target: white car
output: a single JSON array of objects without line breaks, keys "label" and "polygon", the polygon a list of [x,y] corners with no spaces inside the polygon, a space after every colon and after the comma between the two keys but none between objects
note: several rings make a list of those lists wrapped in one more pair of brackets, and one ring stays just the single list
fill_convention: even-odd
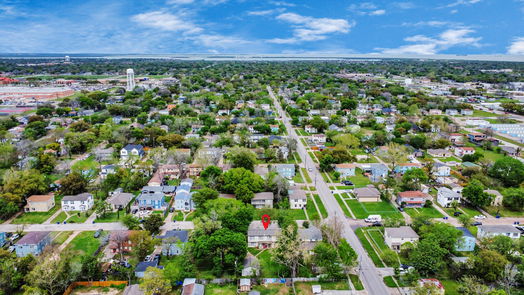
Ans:
[{"label": "white car", "polygon": [[486,219],[486,216],[484,215],[478,215],[473,217],[476,219]]},{"label": "white car", "polygon": [[308,171],[311,172],[313,171],[313,168],[308,168]]},{"label": "white car", "polygon": [[17,233],[13,234],[10,238],[11,241],[14,241],[19,238],[19,234],[15,234]]}]

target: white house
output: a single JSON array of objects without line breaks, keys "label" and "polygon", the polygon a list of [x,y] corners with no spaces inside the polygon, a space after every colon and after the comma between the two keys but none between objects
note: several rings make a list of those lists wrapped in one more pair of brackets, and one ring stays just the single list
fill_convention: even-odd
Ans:
[{"label": "white house", "polygon": [[272,248],[277,241],[281,233],[281,230],[279,226],[277,221],[271,221],[266,230],[260,220],[259,220],[257,221],[252,221],[249,226],[247,234],[248,238],[248,247],[263,248]]},{"label": "white house", "polygon": [[305,193],[302,189],[298,187],[295,187],[289,190],[289,197],[290,209],[302,209],[306,207],[307,202],[307,198]]},{"label": "white house", "polygon": [[478,228],[477,236],[479,239],[487,237],[491,237],[501,235],[507,236],[513,239],[519,239],[521,235],[521,234],[520,230],[511,225],[479,225]]},{"label": "white house", "polygon": [[141,158],[145,153],[142,145],[138,145],[128,144],[120,150],[120,155],[122,159],[126,160],[133,156],[139,158]]},{"label": "white house", "polygon": [[445,177],[450,176],[451,170],[452,169],[448,166],[444,164],[438,162],[436,163],[435,163],[433,167],[433,171],[435,175],[441,177]]},{"label": "white house", "polygon": [[456,147],[454,151],[454,154],[459,157],[462,157],[466,155],[471,155],[475,153],[475,149],[472,147]]},{"label": "white house", "polygon": [[322,144],[326,143],[327,138],[326,135],[322,134],[313,134],[311,137],[311,141],[317,144]]},{"label": "white house", "polygon": [[305,131],[309,133],[316,133],[318,132],[316,128],[311,125],[306,125],[305,127]]},{"label": "white house", "polygon": [[254,207],[258,209],[267,208],[273,208],[273,204],[274,196],[272,192],[263,192],[259,193],[256,193],[253,198],[252,197],[251,203]]},{"label": "white house", "polygon": [[446,187],[440,187],[439,189],[438,187],[437,198],[437,202],[443,207],[449,207],[452,202],[456,201],[460,203],[461,199],[461,194],[457,193]]},{"label": "white house", "polygon": [[80,193],[82,194],[65,196],[62,199],[61,204],[63,212],[64,211],[86,211],[92,208],[94,204],[94,202],[93,195],[88,193]]},{"label": "white house", "polygon": [[419,236],[411,227],[407,226],[402,226],[397,228],[385,228],[384,232],[384,236],[385,242],[391,249],[396,251],[400,251],[401,246],[405,243],[414,243],[419,240]]}]

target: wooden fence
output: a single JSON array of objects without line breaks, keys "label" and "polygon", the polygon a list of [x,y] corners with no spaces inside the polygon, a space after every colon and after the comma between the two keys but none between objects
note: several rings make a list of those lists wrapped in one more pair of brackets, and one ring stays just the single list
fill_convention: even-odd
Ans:
[{"label": "wooden fence", "polygon": [[107,287],[125,284],[126,285],[129,283],[126,281],[92,281],[94,282],[86,281],[78,281],[80,282],[75,282],[71,283],[65,291],[63,295],[68,295],[72,293],[75,288],[79,286],[96,287]]}]

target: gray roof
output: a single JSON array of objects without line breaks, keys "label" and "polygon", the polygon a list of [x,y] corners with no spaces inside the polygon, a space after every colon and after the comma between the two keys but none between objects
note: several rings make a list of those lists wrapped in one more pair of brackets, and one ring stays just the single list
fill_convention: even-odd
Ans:
[{"label": "gray roof", "polygon": [[144,186],[141,191],[144,192],[163,192],[163,187],[161,186]]},{"label": "gray roof", "polygon": [[83,193],[76,195],[72,195],[64,196],[62,199],[62,201],[87,201],[90,196],[93,196],[89,193]]},{"label": "gray roof", "polygon": [[489,194],[492,194],[493,195],[502,197],[501,193],[498,191],[496,190],[488,189],[483,191]]},{"label": "gray roof", "polygon": [[273,200],[274,198],[274,194],[271,192],[260,192],[255,194],[252,200]]},{"label": "gray roof", "polygon": [[481,225],[477,227],[485,232],[490,233],[520,233],[520,231],[518,229],[511,225]]},{"label": "gray roof", "polygon": [[137,198],[137,200],[153,200],[157,201],[159,200],[163,200],[164,196],[164,194],[159,192],[156,192],[152,194],[146,193],[141,193]]},{"label": "gray roof", "polygon": [[306,240],[306,241],[310,240],[314,240],[317,241],[322,240],[322,235],[321,231],[317,227],[310,225],[310,227],[308,228],[304,228],[298,229],[298,233],[301,239],[302,240]]},{"label": "gray roof", "polygon": [[143,150],[143,146],[141,145],[140,145],[129,144],[124,147],[125,150],[130,151],[134,149],[136,149],[140,151]]},{"label": "gray roof", "polygon": [[179,241],[184,243],[188,241],[188,231],[184,230],[169,230],[163,236],[159,236],[157,237],[161,239],[172,238],[177,238]]},{"label": "gray roof", "polygon": [[241,287],[242,286],[251,286],[251,279],[245,278],[241,278],[239,283]]},{"label": "gray roof", "polygon": [[259,236],[274,235],[278,235],[282,232],[278,224],[278,221],[271,221],[266,231],[261,221],[252,221],[249,226],[248,229],[248,236]]},{"label": "gray roof", "polygon": [[475,238],[471,232],[466,228],[462,227],[457,227],[458,231],[459,230],[463,233],[462,235],[466,237],[470,237]]},{"label": "gray roof", "polygon": [[107,199],[107,203],[114,205],[126,206],[129,202],[133,199],[134,195],[130,193],[116,193]]},{"label": "gray roof", "polygon": [[373,185],[369,185],[369,186],[354,189],[354,193],[357,198],[372,197],[380,197],[380,193]]},{"label": "gray roof", "polygon": [[385,228],[385,235],[389,236],[393,238],[416,238],[420,237],[418,235],[411,227],[407,226],[400,226],[402,227],[394,228]]},{"label": "gray roof", "polygon": [[192,196],[190,193],[184,192],[178,192],[175,196],[175,201],[178,200],[186,201],[191,200]]},{"label": "gray roof", "polygon": [[135,269],[135,272],[145,272],[148,267],[155,267],[161,269],[163,269],[163,266],[158,266],[158,260],[153,260],[155,261],[147,261],[149,262],[143,261],[138,263]]},{"label": "gray roof", "polygon": [[27,244],[32,245],[37,244],[47,237],[50,233],[49,231],[43,231],[39,232],[29,232],[18,241],[17,240],[16,245],[25,245]]},{"label": "gray roof", "polygon": [[307,199],[306,193],[300,188],[296,187],[291,189],[291,194],[290,192],[289,197],[290,201],[292,199],[296,200],[301,199]]}]

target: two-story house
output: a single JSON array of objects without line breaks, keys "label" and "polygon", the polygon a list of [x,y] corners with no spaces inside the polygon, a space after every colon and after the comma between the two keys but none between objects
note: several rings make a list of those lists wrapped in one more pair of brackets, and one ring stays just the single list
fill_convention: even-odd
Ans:
[{"label": "two-story house", "polygon": [[154,193],[146,192],[142,192],[137,197],[135,202],[137,206],[141,209],[160,210],[164,210],[167,205],[166,201],[165,200],[165,196],[163,192],[152,192]]},{"label": "two-story house", "polygon": [[27,198],[27,203],[25,207],[24,208],[25,212],[47,212],[53,208],[54,208],[55,204],[55,201],[53,193],[46,195],[33,195]]},{"label": "two-story house", "polygon": [[192,199],[192,193],[190,192],[184,191],[180,191],[176,193],[174,200],[174,209],[178,211],[189,212],[195,209],[195,204],[193,200]]},{"label": "two-story house", "polygon": [[306,194],[301,188],[297,187],[293,187],[288,190],[290,209],[302,209],[306,207],[307,202],[307,198]]},{"label": "two-story house", "polygon": [[446,187],[439,187],[437,190],[437,201],[442,207],[447,208],[445,207],[450,207],[451,203],[455,201],[459,203],[460,203],[461,199],[461,194],[458,193]]},{"label": "two-story house", "polygon": [[355,176],[355,172],[356,166],[355,164],[345,163],[341,164],[337,164],[333,165],[335,166],[334,170],[339,173],[340,173],[340,177],[344,177],[342,178],[348,177]]},{"label": "two-story house", "polygon": [[445,177],[450,176],[451,172],[451,168],[448,166],[440,162],[436,162],[433,166],[433,172],[435,176],[440,177]]},{"label": "two-story house", "polygon": [[312,135],[311,136],[311,141],[316,144],[325,144],[327,140],[327,139],[326,135],[322,134],[314,134]]},{"label": "two-story house", "polygon": [[318,130],[314,127],[311,125],[306,125],[305,128],[304,128],[307,133],[309,133],[314,134],[318,132]]},{"label": "two-story house", "polygon": [[162,255],[167,256],[171,256],[180,255],[183,253],[185,246],[188,241],[189,236],[189,232],[185,230],[169,230],[162,236],[157,237],[161,239],[162,245]]},{"label": "two-story house", "polygon": [[94,199],[92,194],[88,193],[80,193],[82,194],[64,196],[61,201],[61,206],[63,211],[86,211],[92,208],[94,204]]},{"label": "two-story house", "polygon": [[120,150],[120,155],[122,159],[126,160],[132,157],[141,158],[145,155],[144,149],[142,145],[140,145],[128,144]]},{"label": "two-story house", "polygon": [[483,141],[486,140],[487,136],[485,134],[481,133],[470,133],[466,135],[469,141],[470,142],[478,145],[482,144]]},{"label": "two-story house", "polygon": [[406,243],[414,243],[419,240],[419,236],[411,227],[407,226],[403,226],[396,228],[384,228],[384,239],[386,244],[393,250],[398,252],[401,250],[401,246]]},{"label": "two-story house", "polygon": [[14,244],[17,257],[24,257],[28,255],[38,256],[42,253],[46,246],[51,245],[51,237],[49,231],[42,231],[38,232],[30,232],[25,235],[19,240]]},{"label": "two-story house", "polygon": [[273,192],[259,192],[261,193],[256,193],[252,199],[251,200],[251,205],[258,209],[267,208],[273,208],[273,204],[274,196]]},{"label": "two-story house", "polygon": [[399,205],[403,205],[408,208],[419,208],[423,207],[426,201],[431,199],[430,195],[427,194],[420,191],[406,191],[402,192],[399,192],[396,199],[396,203]]},{"label": "two-story house", "polygon": [[271,221],[266,230],[260,220],[259,220],[257,221],[252,221],[249,226],[247,234],[248,242],[248,247],[265,249],[274,247],[281,233],[281,230],[279,226],[277,221]]}]

